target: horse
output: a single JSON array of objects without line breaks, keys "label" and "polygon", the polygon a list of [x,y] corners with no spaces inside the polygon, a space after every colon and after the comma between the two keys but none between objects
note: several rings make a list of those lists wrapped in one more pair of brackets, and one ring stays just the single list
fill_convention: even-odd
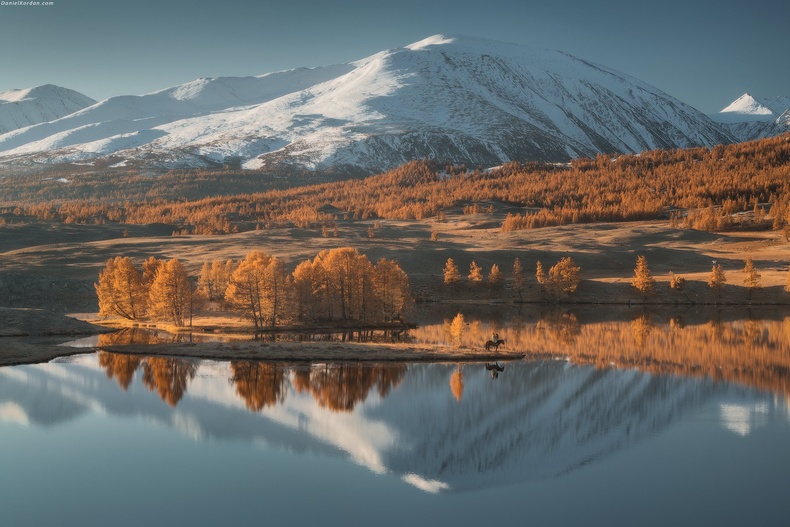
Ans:
[{"label": "horse", "polygon": [[498,373],[504,371],[504,366],[499,366],[498,362],[493,365],[486,363],[485,366],[486,370],[491,371],[491,375],[492,379],[496,379],[498,377]]},{"label": "horse", "polygon": [[495,351],[498,351],[498,347],[501,345],[505,345],[505,340],[503,339],[498,339],[494,340],[487,340],[485,344],[486,351],[490,351],[491,347],[493,347]]}]

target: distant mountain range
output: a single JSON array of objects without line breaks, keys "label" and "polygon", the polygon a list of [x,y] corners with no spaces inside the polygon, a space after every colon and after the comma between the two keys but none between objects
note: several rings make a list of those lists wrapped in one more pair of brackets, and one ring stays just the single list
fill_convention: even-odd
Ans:
[{"label": "distant mountain range", "polygon": [[744,141],[774,136],[785,132],[790,131],[790,97],[784,96],[769,98],[756,97],[746,93],[717,114],[711,115],[712,119],[726,129],[739,141]]},{"label": "distant mountain range", "polygon": [[632,153],[650,149],[708,146],[775,134],[790,127],[788,98],[759,100],[746,95],[712,118],[637,79],[559,52],[468,37],[448,37],[437,35],[403,48],[388,50],[349,64],[291,70],[252,77],[227,77],[202,79],[146,95],[114,97],[97,103],[75,92],[50,85],[0,94],[0,164],[18,166],[54,163],[101,163],[120,166],[197,167],[230,164],[250,168],[292,168],[302,170],[367,173],[380,172],[416,158],[488,167],[512,160],[556,162],[603,153]]}]

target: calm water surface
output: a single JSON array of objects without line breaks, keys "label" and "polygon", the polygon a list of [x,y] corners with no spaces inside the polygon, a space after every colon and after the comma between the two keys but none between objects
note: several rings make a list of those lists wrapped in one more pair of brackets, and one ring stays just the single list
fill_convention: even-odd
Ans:
[{"label": "calm water surface", "polygon": [[[621,356],[620,345],[656,363],[661,357],[656,349],[702,339],[680,367],[609,367],[576,361],[531,359],[506,363],[495,379],[484,364],[305,365],[142,358],[102,353],[82,355],[45,364],[0,368],[0,525],[238,525],[242,524],[403,525],[787,525],[790,520],[790,407],[785,373],[737,376],[731,346],[758,357],[766,346],[778,355],[787,354],[783,322],[761,322],[758,329],[741,321],[683,326],[651,321],[645,336],[644,321],[594,327],[561,317],[550,323],[470,322],[461,339],[494,329],[521,345],[556,347],[573,359],[577,348],[597,351],[600,339]],[[446,325],[441,321],[420,330],[413,338],[437,339]],[[707,360],[720,362],[719,373],[699,374]],[[782,358],[753,359],[756,371]]]}]

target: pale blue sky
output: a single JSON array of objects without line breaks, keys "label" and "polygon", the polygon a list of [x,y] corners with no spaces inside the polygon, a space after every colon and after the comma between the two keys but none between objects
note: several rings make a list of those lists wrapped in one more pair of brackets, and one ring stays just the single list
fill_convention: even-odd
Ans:
[{"label": "pale blue sky", "polygon": [[790,43],[785,26],[790,15],[790,3],[761,0],[734,2],[727,0],[666,0],[647,4],[633,0],[545,0],[539,3],[528,0],[390,0],[299,0],[273,2],[265,0],[54,0],[55,6],[0,6],[0,91],[51,83],[71,88],[97,99],[124,94],[142,94],[203,77],[230,75],[254,75],[302,66],[313,66],[353,61],[388,48],[400,47],[437,33],[470,35],[563,51],[639,78],[707,113],[716,112],[745,92],[765,96],[790,95],[790,68],[786,67]]}]

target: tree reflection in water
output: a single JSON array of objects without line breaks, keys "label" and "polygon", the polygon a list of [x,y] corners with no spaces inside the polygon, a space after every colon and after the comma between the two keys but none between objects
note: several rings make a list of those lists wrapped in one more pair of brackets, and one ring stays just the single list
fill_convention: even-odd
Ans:
[{"label": "tree reflection in water", "polygon": [[[658,315],[639,312],[629,320],[585,322],[572,312],[554,312],[525,321],[520,318],[490,322],[476,320],[466,314],[459,344],[473,350],[480,349],[493,330],[507,340],[509,351],[524,353],[528,361],[550,357],[563,358],[579,364],[592,364],[599,368],[637,368],[648,372],[720,379],[772,391],[785,396],[790,395],[790,317],[779,321],[754,319],[722,320],[719,316],[703,319],[686,316],[671,316],[663,323]],[[249,410],[255,412],[282,402],[290,390],[311,395],[322,408],[337,412],[349,412],[366,399],[375,387],[380,397],[384,397],[404,379],[407,369],[406,364],[323,364],[314,366],[235,360],[230,367],[230,381]],[[199,364],[190,360],[159,358],[143,358],[100,352],[99,364],[125,391],[132,383],[135,370],[143,366],[143,384],[171,405],[179,403]],[[444,345],[457,338],[444,330],[452,323],[449,318],[445,323],[421,326],[410,332],[416,341]],[[460,401],[464,394],[464,376],[459,367],[447,380],[453,396]],[[127,333],[101,337],[136,341],[145,336]]]},{"label": "tree reflection in water", "polygon": [[161,357],[147,357],[143,363],[143,383],[151,391],[156,390],[160,397],[170,405],[175,406],[181,399],[186,391],[188,383],[194,377],[198,367],[195,362],[190,360]]},{"label": "tree reflection in water", "polygon": [[[407,368],[406,364],[325,364],[308,367],[258,361],[231,361],[230,366],[230,382],[236,387],[236,393],[250,411],[256,412],[284,401],[291,386],[297,393],[310,393],[321,407],[338,412],[352,411],[357,404],[365,401],[374,387],[380,397],[385,398],[404,378]],[[168,404],[175,406],[186,393],[189,382],[196,376],[198,361],[161,357],[142,357],[99,351],[98,360],[100,366],[105,369],[108,378],[115,378],[122,389],[127,390],[137,369],[142,367],[142,382],[149,390],[154,391]]]},{"label": "tree reflection in water", "polygon": [[244,400],[246,407],[254,413],[284,400],[288,390],[285,366],[275,363],[244,361],[231,361],[231,382],[235,383],[236,393]]},{"label": "tree reflection in water", "polygon": [[424,324],[410,332],[415,341],[439,346],[458,345],[481,351],[487,338],[495,331],[507,342],[509,351],[524,353],[527,360],[562,358],[578,364],[592,364],[600,368],[636,368],[651,372],[715,378],[790,395],[790,316],[775,321],[744,317],[739,319],[725,310],[702,312],[687,310],[681,315],[668,313],[663,321],[661,314],[642,311],[626,311],[620,319],[613,319],[618,313],[610,314],[600,308],[590,311],[551,310],[546,312],[524,310],[509,320],[481,321],[473,316],[478,307],[462,307],[460,313],[465,321],[465,330],[457,340],[448,334],[449,318],[442,323]]},{"label": "tree reflection in water", "polygon": [[459,365],[455,371],[451,375],[449,383],[451,391],[456,401],[460,402],[463,396],[464,386],[464,377],[462,369],[462,366]]},{"label": "tree reflection in water", "polygon": [[104,352],[98,352],[98,364],[106,370],[107,378],[115,378],[124,391],[128,390],[134,374],[140,365],[141,359],[135,356]]},{"label": "tree reflection in water", "polygon": [[384,398],[388,395],[392,388],[397,387],[404,377],[408,367],[404,364],[390,365],[377,364],[373,365],[326,364],[312,367],[309,371],[301,370],[296,370],[294,377],[294,388],[301,393],[310,392],[321,407],[334,411],[351,411],[357,403],[365,401],[371,389],[375,386],[380,397]]}]

